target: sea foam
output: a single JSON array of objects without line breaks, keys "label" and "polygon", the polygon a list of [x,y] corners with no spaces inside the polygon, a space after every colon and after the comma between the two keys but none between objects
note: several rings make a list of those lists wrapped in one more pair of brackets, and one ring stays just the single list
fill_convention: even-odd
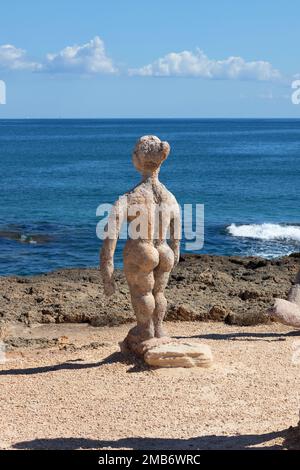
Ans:
[{"label": "sea foam", "polygon": [[254,239],[267,240],[282,240],[292,241],[300,243],[300,226],[290,225],[284,225],[265,223],[263,224],[256,224],[240,225],[232,224],[226,228],[229,234],[235,237],[241,237]]}]

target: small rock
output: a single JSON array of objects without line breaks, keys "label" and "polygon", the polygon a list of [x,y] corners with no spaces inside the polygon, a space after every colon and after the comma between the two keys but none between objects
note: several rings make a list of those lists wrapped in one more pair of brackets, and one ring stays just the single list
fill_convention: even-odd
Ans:
[{"label": "small rock", "polygon": [[270,317],[264,313],[263,312],[255,311],[247,311],[245,312],[236,312],[238,313],[233,312],[228,315],[225,319],[225,323],[230,324],[228,325],[248,326],[262,324],[266,324],[270,322]]},{"label": "small rock", "polygon": [[100,327],[105,326],[105,323],[102,317],[100,316],[95,316],[90,319],[89,324],[94,327]]},{"label": "small rock", "polygon": [[215,305],[209,310],[208,319],[218,321],[224,321],[227,316],[230,312],[223,306],[217,305]]},{"label": "small rock", "polygon": [[185,276],[181,275],[176,274],[172,275],[172,279],[178,282],[184,281],[185,280]]},{"label": "small rock", "polygon": [[68,337],[64,335],[65,336],[60,336],[58,339],[58,344],[60,345],[64,345],[69,343],[70,341]]},{"label": "small rock", "polygon": [[212,273],[208,271],[205,271],[201,273],[199,277],[200,282],[202,282],[207,285],[213,285],[214,283],[214,277]]},{"label": "small rock", "polygon": [[28,287],[30,288],[26,288],[24,291],[26,294],[31,295],[35,292],[34,291],[33,287]]},{"label": "small rock", "polygon": [[250,261],[249,261],[246,266],[247,269],[252,269],[254,270],[259,268],[264,267],[268,265],[268,261],[264,259],[255,259]]},{"label": "small rock", "polygon": [[183,304],[176,306],[174,305],[170,306],[167,317],[168,320],[183,321],[195,321],[198,315],[197,314],[190,306]]},{"label": "small rock", "polygon": [[253,291],[248,290],[244,290],[239,293],[239,295],[240,299],[244,301],[251,299],[255,299],[259,298],[261,294],[257,291],[253,290]]}]

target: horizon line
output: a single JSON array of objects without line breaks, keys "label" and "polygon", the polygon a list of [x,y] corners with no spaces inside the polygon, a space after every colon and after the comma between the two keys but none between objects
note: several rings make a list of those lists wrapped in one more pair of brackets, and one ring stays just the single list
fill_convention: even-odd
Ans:
[{"label": "horizon line", "polygon": [[17,120],[24,120],[28,121],[33,120],[300,120],[300,116],[298,117],[0,117],[0,121]]}]

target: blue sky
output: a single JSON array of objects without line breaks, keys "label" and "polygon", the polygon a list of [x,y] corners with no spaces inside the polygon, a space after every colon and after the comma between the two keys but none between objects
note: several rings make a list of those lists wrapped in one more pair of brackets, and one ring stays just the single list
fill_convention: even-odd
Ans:
[{"label": "blue sky", "polygon": [[238,117],[300,117],[300,105],[291,104],[291,84],[300,72],[300,64],[298,51],[300,6],[299,1],[266,0],[246,2],[235,0],[151,0],[88,0],[84,2],[65,0],[46,2],[35,0],[11,0],[1,6],[0,33],[0,79],[5,81],[7,89],[7,105],[0,105],[0,118],[45,117]]}]

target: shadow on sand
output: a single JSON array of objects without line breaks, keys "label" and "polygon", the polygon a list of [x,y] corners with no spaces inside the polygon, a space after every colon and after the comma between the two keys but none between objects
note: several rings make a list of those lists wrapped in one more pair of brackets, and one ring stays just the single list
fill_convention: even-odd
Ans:
[{"label": "shadow on sand", "polygon": [[266,332],[268,333],[260,332],[251,332],[225,333],[224,334],[212,333],[200,335],[188,336],[177,336],[177,338],[195,338],[199,339],[220,340],[228,340],[237,341],[235,340],[244,341],[255,341],[259,340],[266,341],[285,341],[289,337],[294,337],[300,336],[300,330],[291,331],[286,333]]},{"label": "shadow on sand", "polygon": [[129,369],[126,371],[129,373],[136,373],[144,371],[150,369],[143,362],[136,359],[130,356],[125,356],[120,352],[115,352],[110,355],[102,360],[97,362],[86,363],[79,359],[72,359],[63,363],[46,366],[35,367],[29,368],[18,368],[14,369],[0,370],[0,376],[28,375],[43,374],[41,373],[55,372],[63,370],[71,370],[73,371],[100,367],[107,364],[122,363],[130,365]]},{"label": "shadow on sand", "polygon": [[[259,435],[254,434],[244,435],[224,436],[212,435],[186,439],[150,438],[127,438],[116,440],[101,440],[81,438],[72,438],[36,439],[17,443],[12,447],[15,449],[38,449],[45,450],[64,449],[68,450],[83,449],[123,449],[146,450],[179,450],[228,449],[240,449],[244,450],[249,449],[258,448],[262,445],[277,438],[283,438],[283,444],[272,444],[263,448],[268,450],[285,449],[300,449],[300,437],[299,428],[291,428],[280,431],[267,433]],[[296,435],[299,439],[294,439]]]}]

